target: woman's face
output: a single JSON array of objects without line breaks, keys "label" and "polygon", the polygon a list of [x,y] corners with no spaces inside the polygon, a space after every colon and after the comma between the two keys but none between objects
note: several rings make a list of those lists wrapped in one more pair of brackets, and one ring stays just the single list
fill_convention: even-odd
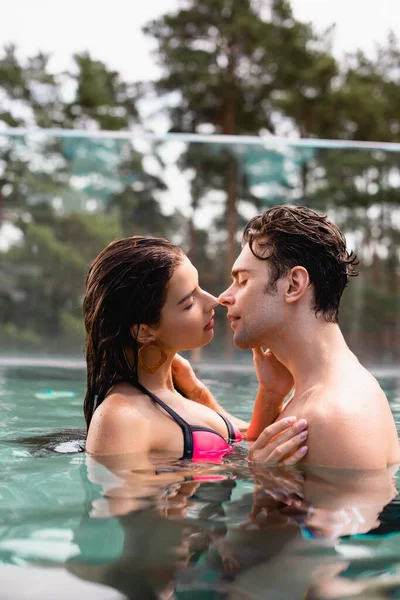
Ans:
[{"label": "woman's face", "polygon": [[206,292],[199,287],[197,270],[185,255],[183,261],[177,266],[172,277],[169,282],[166,301],[161,313],[161,321],[155,332],[155,340],[166,350],[180,351],[189,350],[206,345],[212,340],[214,333],[214,308],[218,303],[217,298]]}]

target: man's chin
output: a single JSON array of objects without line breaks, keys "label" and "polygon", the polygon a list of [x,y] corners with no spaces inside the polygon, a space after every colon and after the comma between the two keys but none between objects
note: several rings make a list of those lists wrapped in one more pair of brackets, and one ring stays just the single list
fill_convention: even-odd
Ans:
[{"label": "man's chin", "polygon": [[247,340],[240,339],[240,337],[234,335],[233,340],[234,344],[238,349],[245,350],[251,349],[253,347],[249,341]]}]

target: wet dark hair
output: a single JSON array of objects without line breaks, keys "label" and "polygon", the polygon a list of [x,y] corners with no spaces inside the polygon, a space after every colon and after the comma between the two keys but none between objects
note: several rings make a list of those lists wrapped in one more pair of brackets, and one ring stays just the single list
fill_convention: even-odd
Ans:
[{"label": "wet dark hair", "polygon": [[[136,336],[132,335],[131,329],[133,325],[145,324],[154,326],[160,324],[161,310],[165,303],[168,284],[177,266],[182,262],[184,255],[181,249],[165,239],[137,236],[113,241],[97,256],[90,268],[86,280],[86,288],[83,303],[83,311],[86,334],[87,390],[84,403],[84,414],[88,428],[95,407],[102,402],[107,392],[116,380],[120,378],[138,381],[137,364],[139,346]],[[133,365],[130,364],[126,355],[126,348],[132,350],[134,358]]]},{"label": "wet dark hair", "polygon": [[251,219],[244,229],[243,244],[248,243],[253,255],[262,260],[267,260],[271,268],[271,279],[267,291],[274,291],[278,280],[296,266],[302,266],[308,271],[310,282],[314,290],[314,302],[313,309],[316,315],[321,312],[326,321],[337,323],[338,319],[340,299],[350,277],[358,275],[356,268],[358,262],[355,254],[347,250],[345,237],[338,227],[326,217],[309,208],[301,206],[277,206],[266,210],[263,214]]}]

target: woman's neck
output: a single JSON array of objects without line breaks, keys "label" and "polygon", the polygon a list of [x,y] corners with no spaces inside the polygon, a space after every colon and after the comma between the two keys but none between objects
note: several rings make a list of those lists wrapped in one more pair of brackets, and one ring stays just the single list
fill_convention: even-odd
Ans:
[{"label": "woman's neck", "polygon": [[158,368],[156,372],[152,374],[147,372],[143,367],[139,366],[138,369],[138,378],[140,383],[145,387],[151,390],[163,389],[165,390],[174,391],[172,372],[171,366],[173,357],[168,357],[164,363]]},{"label": "woman's neck", "polygon": [[[172,362],[176,352],[167,353],[167,358],[153,374],[149,373],[147,370],[138,364],[138,379],[140,383],[151,391],[161,389],[174,391],[172,372]],[[161,352],[155,345],[142,350],[142,361],[146,365],[151,366],[157,364],[161,357]],[[124,350],[126,356],[132,369],[134,364],[134,354],[132,349],[128,348]]]}]

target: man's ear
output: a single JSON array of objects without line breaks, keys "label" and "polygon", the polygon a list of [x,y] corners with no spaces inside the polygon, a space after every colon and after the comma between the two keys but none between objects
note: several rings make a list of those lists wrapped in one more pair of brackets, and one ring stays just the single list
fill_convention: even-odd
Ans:
[{"label": "man's ear", "polygon": [[292,268],[287,277],[287,284],[286,288],[285,297],[286,302],[291,303],[296,302],[302,298],[306,292],[310,283],[309,275],[307,270],[304,267],[298,266]]},{"label": "man's ear", "polygon": [[139,343],[143,345],[148,344],[151,342],[154,342],[155,338],[154,330],[146,324],[142,324],[140,325],[133,325],[130,330],[133,338],[137,339]]}]

